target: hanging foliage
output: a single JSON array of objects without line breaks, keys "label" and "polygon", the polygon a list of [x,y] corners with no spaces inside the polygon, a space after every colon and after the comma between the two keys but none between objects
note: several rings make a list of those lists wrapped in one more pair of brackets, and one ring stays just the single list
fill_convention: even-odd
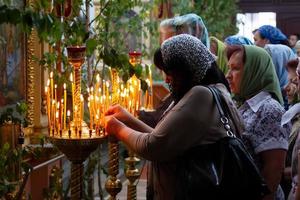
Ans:
[{"label": "hanging foliage", "polygon": [[188,3],[184,0],[173,0],[173,5],[174,13],[181,15],[193,12],[194,13],[200,15],[203,20],[207,28],[210,35],[215,36],[222,39],[229,35],[236,34],[238,30],[236,26],[236,15],[238,12],[238,8],[235,0],[195,0]]}]

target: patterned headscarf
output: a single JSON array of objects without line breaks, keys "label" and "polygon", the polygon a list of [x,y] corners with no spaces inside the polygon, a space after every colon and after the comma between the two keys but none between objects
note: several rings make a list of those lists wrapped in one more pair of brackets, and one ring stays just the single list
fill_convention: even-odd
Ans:
[{"label": "patterned headscarf", "polygon": [[253,45],[253,43],[247,38],[243,36],[237,35],[231,35],[233,36],[229,36],[224,40],[227,45]]},{"label": "patterned headscarf", "polygon": [[172,62],[179,60],[187,65],[194,74],[192,78],[195,82],[202,80],[206,73],[207,69],[210,68],[212,63],[215,62],[215,58],[210,52],[207,47],[205,47],[201,41],[195,37],[187,34],[181,34],[170,38],[163,42],[161,46],[161,50],[162,54],[163,62],[166,68],[172,68]]},{"label": "patterned headscarf", "polygon": [[[209,41],[208,32],[206,27],[201,17],[193,13],[189,13],[191,14],[188,14],[180,16],[174,18],[174,24],[176,28],[176,34],[186,33],[194,36],[201,40],[204,45],[209,48]],[[201,33],[200,31],[201,28]]]},{"label": "patterned headscarf", "polygon": [[262,48],[252,45],[244,45],[245,51],[245,62],[243,70],[243,73],[240,85],[240,94],[233,96],[237,101],[242,103],[246,100],[257,94],[262,91],[269,92],[272,96],[274,98],[283,105],[283,100],[280,88],[279,83],[272,60],[269,54]]},{"label": "patterned headscarf", "polygon": [[269,25],[264,25],[259,28],[258,29],[258,30],[260,34],[263,38],[267,38],[270,42],[272,44],[280,44],[282,40],[283,41],[288,39],[287,38],[281,31],[281,30],[273,26]]}]

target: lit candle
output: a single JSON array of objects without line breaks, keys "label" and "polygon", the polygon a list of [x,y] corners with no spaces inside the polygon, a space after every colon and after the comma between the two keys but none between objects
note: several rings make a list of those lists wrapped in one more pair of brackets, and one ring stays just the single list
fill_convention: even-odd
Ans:
[{"label": "lit candle", "polygon": [[48,125],[50,128],[50,134],[51,132],[51,128],[50,121],[51,123],[50,108],[51,107],[50,104],[51,104],[49,95],[48,86],[45,87],[46,98],[47,112],[48,121]]},{"label": "lit candle", "polygon": [[54,87],[55,88],[54,95],[55,102],[57,102],[57,84],[55,84]]},{"label": "lit candle", "polygon": [[98,89],[100,89],[99,84],[100,86],[100,76],[98,73],[96,76],[96,83],[95,88],[96,94],[97,96],[101,94],[97,92],[99,92],[102,91]]},{"label": "lit candle", "polygon": [[58,131],[60,128],[60,124],[61,126],[60,121],[60,102],[57,102],[56,110],[56,114],[57,126]]},{"label": "lit candle", "polygon": [[51,108],[52,112],[51,110],[52,116],[51,115],[52,119],[51,119],[53,124],[52,128],[53,126],[53,130],[54,130],[56,125],[55,121],[56,107],[56,103],[54,99],[52,101],[52,107]]},{"label": "lit candle", "polygon": [[91,94],[91,102],[92,116],[93,118],[95,115],[95,111],[96,107],[94,106],[96,106],[95,102],[96,104],[95,100],[96,94],[95,96],[94,89],[93,87],[90,88]]},{"label": "lit candle", "polygon": [[81,112],[80,121],[80,129],[82,126],[81,125],[83,120],[84,114],[84,99],[82,93],[80,96],[80,114]]},{"label": "lit candle", "polygon": [[51,101],[53,98],[53,88],[54,90],[53,83],[54,85],[53,80],[53,73],[51,70],[50,75],[50,89],[49,93],[50,91]]},{"label": "lit candle", "polygon": [[64,127],[64,117],[63,113],[64,107],[64,101],[65,100],[61,99],[61,103],[59,111],[60,115],[60,129],[62,130]]},{"label": "lit candle", "polygon": [[94,97],[91,93],[90,98],[90,110],[91,116],[90,116],[92,119],[93,122],[95,112],[93,111],[95,111],[94,108]]},{"label": "lit candle", "polygon": [[92,129],[93,125],[93,120],[92,113],[91,109],[92,111],[91,107],[91,103],[89,98],[88,105],[90,113],[90,129]]},{"label": "lit candle", "polygon": [[67,102],[67,94],[66,87],[66,83],[63,84],[64,90],[64,102],[63,100],[64,104],[64,108],[63,115],[64,116],[63,127],[64,131],[66,128],[66,116]]},{"label": "lit candle", "polygon": [[72,104],[73,118],[74,123],[75,121],[75,114],[74,110],[75,102],[75,86],[72,72],[70,75],[71,88],[72,92],[71,90],[72,94],[71,93],[72,98]]},{"label": "lit candle", "polygon": [[57,110],[55,115],[56,117],[56,128],[58,134],[59,131],[59,113]]},{"label": "lit candle", "polygon": [[70,138],[71,136],[71,123],[70,116],[71,114],[69,109],[67,112],[67,117],[68,129],[69,129],[68,132]]}]

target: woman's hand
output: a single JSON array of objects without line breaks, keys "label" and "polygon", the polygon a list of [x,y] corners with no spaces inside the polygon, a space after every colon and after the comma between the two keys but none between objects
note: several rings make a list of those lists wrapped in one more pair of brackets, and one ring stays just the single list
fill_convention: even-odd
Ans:
[{"label": "woman's hand", "polygon": [[120,106],[121,105],[115,104],[117,105],[114,105],[108,108],[108,109],[105,114],[107,116],[112,116],[116,118],[118,120],[124,123],[126,123],[130,120],[132,116],[127,110]]},{"label": "woman's hand", "polygon": [[108,135],[112,134],[116,134],[118,135],[119,131],[120,133],[121,128],[125,126],[122,122],[117,119],[112,115],[110,115],[105,117],[105,131]]}]

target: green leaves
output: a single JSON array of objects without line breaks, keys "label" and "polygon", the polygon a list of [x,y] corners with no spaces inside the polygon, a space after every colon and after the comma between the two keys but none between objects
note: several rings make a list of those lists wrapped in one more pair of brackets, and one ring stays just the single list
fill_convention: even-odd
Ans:
[{"label": "green leaves", "polygon": [[[151,42],[155,47],[158,42],[157,31],[157,22],[151,22],[150,17],[150,12],[154,5],[152,2],[146,2],[142,0],[99,0],[99,14],[87,24],[85,10],[78,11],[82,5],[83,1],[73,1],[72,8],[73,15],[67,18],[62,19],[57,16],[56,9],[51,10],[50,1],[46,0],[37,0],[33,6],[29,5],[23,9],[18,9],[10,7],[6,5],[0,7],[0,23],[20,24],[24,32],[29,33],[34,27],[38,34],[39,39],[43,42],[49,43],[51,46],[58,47],[54,52],[46,52],[39,62],[41,66],[44,66],[53,70],[58,58],[62,58],[62,61],[65,67],[64,71],[69,73],[68,65],[65,54],[64,48],[70,45],[86,45],[86,52],[88,57],[94,55],[97,60],[95,65],[91,66],[95,69],[86,70],[88,74],[91,71],[96,71],[102,60],[105,65],[115,68],[119,71],[124,80],[128,80],[133,74],[142,79],[142,66],[133,67],[129,62],[128,52],[134,50],[143,51],[143,55],[147,55],[142,38],[147,38],[147,28],[157,42]],[[66,0],[55,0],[54,5],[64,4]],[[135,8],[139,8],[137,13]]]},{"label": "green leaves", "polygon": [[8,23],[16,25],[16,24],[20,23],[21,19],[21,11],[16,8],[9,8],[8,6],[4,5],[0,7],[0,24],[4,23]]},{"label": "green leaves", "polygon": [[91,56],[95,50],[98,44],[97,45],[97,40],[95,39],[88,39],[86,42],[86,48],[87,56]]},{"label": "green leaves", "polygon": [[8,107],[1,112],[0,115],[0,126],[7,123],[18,124],[24,125],[22,126],[25,127],[29,124],[28,123],[26,119],[26,113],[28,109],[28,105],[24,102],[20,102],[16,104],[15,107]]},{"label": "green leaves", "polygon": [[189,4],[184,0],[173,0],[173,10],[175,14],[183,15],[184,14],[193,12],[199,15],[203,20],[209,32],[209,35],[217,36],[220,40],[229,35],[236,34],[237,30],[235,22],[235,18],[238,11],[238,6],[237,8],[236,0],[195,0],[193,4]]}]

